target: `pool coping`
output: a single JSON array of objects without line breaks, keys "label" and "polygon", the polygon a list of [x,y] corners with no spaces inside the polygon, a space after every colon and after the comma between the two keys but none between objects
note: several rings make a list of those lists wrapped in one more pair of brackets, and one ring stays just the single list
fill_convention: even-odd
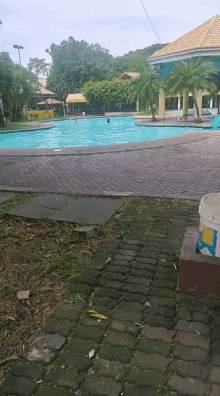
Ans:
[{"label": "pool coping", "polygon": [[199,132],[189,131],[179,136],[144,142],[130,143],[109,145],[97,146],[73,147],[48,148],[32,149],[20,149],[4,148],[0,148],[0,156],[34,156],[52,156],[81,155],[100,154],[117,152],[121,152],[160,148],[193,142],[206,139],[213,136],[220,136],[220,130],[218,131],[209,131]]},{"label": "pool coping", "polygon": [[32,128],[22,129],[16,130],[0,131],[0,135],[3,134],[13,133],[22,132],[26,132],[38,130],[44,130],[54,128],[56,127],[56,125],[50,124],[48,125],[39,126]]}]

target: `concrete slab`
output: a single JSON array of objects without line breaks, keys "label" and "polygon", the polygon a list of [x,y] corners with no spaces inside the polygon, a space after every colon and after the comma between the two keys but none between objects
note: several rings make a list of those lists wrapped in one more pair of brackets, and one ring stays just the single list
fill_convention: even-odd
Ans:
[{"label": "concrete slab", "polygon": [[58,221],[66,221],[75,223],[92,224],[97,224],[101,225],[106,223],[106,222],[115,212],[123,203],[122,200],[113,200],[97,198],[79,198],[51,216],[50,219],[54,219]]},{"label": "concrete slab", "polygon": [[44,207],[57,210],[61,209],[68,204],[73,201],[77,199],[75,198],[70,196],[66,196],[58,194],[40,194],[39,196],[30,201],[31,203],[36,205],[37,206]]},{"label": "concrete slab", "polygon": [[7,201],[13,198],[17,195],[19,194],[11,192],[6,192],[2,191],[0,193],[0,204],[2,204]]},{"label": "concrete slab", "polygon": [[5,213],[18,216],[29,218],[39,219],[48,218],[48,217],[53,215],[56,211],[55,209],[46,208],[35,205],[34,203],[29,202],[25,204],[14,208]]}]

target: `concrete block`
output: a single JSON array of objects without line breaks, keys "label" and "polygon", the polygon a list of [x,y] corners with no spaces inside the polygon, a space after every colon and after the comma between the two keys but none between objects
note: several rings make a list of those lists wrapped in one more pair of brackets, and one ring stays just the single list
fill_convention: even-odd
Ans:
[{"label": "concrete block", "polygon": [[194,227],[188,227],[185,234],[183,242],[180,260],[179,273],[179,291],[183,293],[189,293],[193,295],[204,296],[216,297],[220,297],[220,258],[218,257],[207,256],[197,253],[197,245],[199,233],[198,229]]}]

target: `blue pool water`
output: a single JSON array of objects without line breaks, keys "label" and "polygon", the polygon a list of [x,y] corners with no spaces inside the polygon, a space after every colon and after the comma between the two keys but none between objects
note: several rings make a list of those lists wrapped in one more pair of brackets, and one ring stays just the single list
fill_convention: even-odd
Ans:
[{"label": "blue pool water", "polygon": [[135,142],[141,142],[166,138],[181,135],[188,131],[207,131],[203,128],[189,127],[177,127],[139,126],[134,124],[137,120],[130,117],[110,117],[110,123],[107,123],[107,118],[78,119],[77,123],[73,120],[55,121],[50,123],[57,126],[51,129],[11,133],[4,134],[0,134],[0,148],[11,148],[24,149],[45,148],[73,147],[90,146],[97,146],[119,144]]}]

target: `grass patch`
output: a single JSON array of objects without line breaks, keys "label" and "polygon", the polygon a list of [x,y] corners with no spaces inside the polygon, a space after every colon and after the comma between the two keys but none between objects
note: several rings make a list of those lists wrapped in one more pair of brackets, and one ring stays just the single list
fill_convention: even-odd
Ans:
[{"label": "grass patch", "polygon": [[177,208],[180,203],[181,203],[181,199],[179,198],[174,198],[171,200],[174,207]]},{"label": "grass patch", "polygon": [[190,208],[195,208],[193,207],[198,206],[198,203],[195,201],[188,199],[186,200],[184,200],[185,205],[189,207]]},{"label": "grass patch", "polygon": [[[27,348],[30,339],[33,335],[47,320],[56,307],[63,303],[72,304],[76,302],[85,303],[80,295],[65,300],[64,295],[68,290],[69,283],[76,278],[83,268],[84,264],[88,262],[101,243],[108,237],[118,220],[124,212],[124,207],[120,208],[119,212],[103,226],[99,227],[89,239],[75,232],[75,225],[70,223],[60,223],[49,220],[35,220],[16,217],[10,217],[4,213],[16,206],[23,205],[38,194],[20,194],[0,206],[0,291],[1,295],[0,308],[0,334],[1,342],[0,361],[13,354],[21,356]],[[17,291],[29,290],[30,296],[28,300],[18,300]],[[3,368],[9,367],[9,362]]]},{"label": "grass patch", "polygon": [[3,127],[0,127],[0,132],[14,130],[21,130],[26,129],[30,126],[27,123],[23,122],[13,122],[7,121],[7,126]]}]

